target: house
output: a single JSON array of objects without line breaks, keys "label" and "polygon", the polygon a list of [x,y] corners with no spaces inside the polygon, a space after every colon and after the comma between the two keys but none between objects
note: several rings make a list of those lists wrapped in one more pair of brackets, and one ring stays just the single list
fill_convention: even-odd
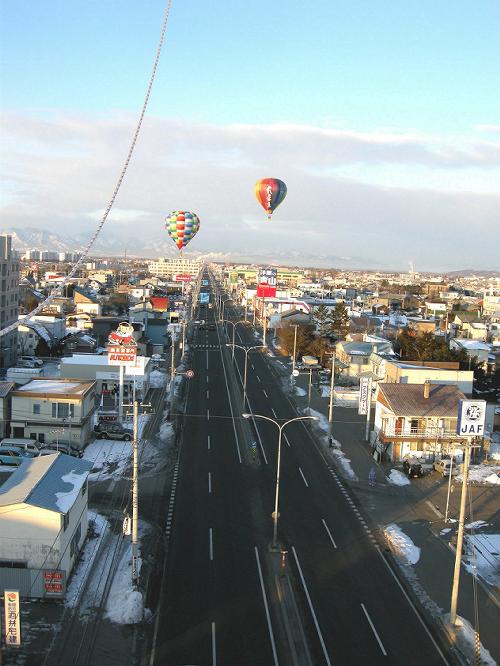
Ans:
[{"label": "house", "polygon": [[54,339],[48,330],[41,324],[32,320],[29,320],[18,325],[17,351],[19,356],[26,355],[37,355],[37,352],[44,357],[51,350],[54,345]]},{"label": "house", "polygon": [[344,374],[353,377],[359,377],[368,373],[372,374],[372,365],[370,361],[370,357],[372,353],[383,353],[394,354],[392,344],[388,341],[383,339],[379,339],[375,341],[352,341],[354,342],[341,341],[337,342],[335,349],[336,357],[339,367],[345,368]]},{"label": "house", "polygon": [[28,459],[19,466],[0,487],[0,589],[19,589],[22,597],[44,597],[61,598],[65,596],[66,584],[77,560],[78,554],[86,538],[88,527],[88,503],[87,478],[92,466],[91,462],[58,453]]},{"label": "house", "polygon": [[491,345],[483,342],[468,339],[456,338],[452,338],[449,343],[450,350],[455,350],[457,351],[464,350],[470,361],[476,357],[480,366],[486,371],[488,366],[488,359],[491,349]]},{"label": "house", "polygon": [[73,297],[77,313],[85,313],[100,316],[102,313],[102,306],[94,295],[79,287],[75,287]]},{"label": "house", "polygon": [[398,361],[394,359],[390,359],[385,361],[383,382],[390,383],[413,384],[423,384],[427,381],[431,381],[434,384],[452,384],[456,386],[463,392],[467,394],[471,394],[473,390],[473,371],[468,371],[459,370],[459,362],[407,361]]},{"label": "house", "polygon": [[93,354],[97,349],[97,343],[95,338],[83,332],[79,332],[75,333],[72,333],[61,340],[64,355],[70,355],[74,353],[82,353]]},{"label": "house", "polygon": [[0,439],[9,436],[8,425],[11,418],[11,393],[15,385],[14,382],[8,381],[2,381],[0,384]]},{"label": "house", "polygon": [[455,385],[432,384],[426,381],[425,384],[379,383],[377,387],[374,427],[371,437],[378,459],[385,460],[398,461],[409,455],[431,460],[438,454],[453,452],[464,444],[463,437],[456,433],[459,401],[466,398],[464,393]]},{"label": "house", "polygon": [[42,443],[60,442],[69,443],[72,447],[83,449],[92,437],[92,419],[95,409],[95,400],[96,394],[94,381],[82,381],[78,379],[40,379],[36,378],[12,391],[11,424],[11,437],[36,439]]}]

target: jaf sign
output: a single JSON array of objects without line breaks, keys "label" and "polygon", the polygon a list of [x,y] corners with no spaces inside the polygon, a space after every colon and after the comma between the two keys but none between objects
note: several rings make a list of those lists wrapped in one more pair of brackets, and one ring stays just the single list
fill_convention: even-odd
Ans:
[{"label": "jaf sign", "polygon": [[363,415],[368,415],[372,379],[367,377],[362,377],[360,380],[360,392],[359,401],[358,414]]},{"label": "jaf sign", "polygon": [[4,590],[5,631],[5,642],[7,646],[19,646],[21,643],[21,627],[19,601],[19,591]]},{"label": "jaf sign", "polygon": [[107,351],[109,365],[117,365],[136,366],[137,347],[134,345],[116,345],[108,344]]},{"label": "jaf sign", "polygon": [[471,437],[484,435],[484,429],[486,410],[486,401],[482,400],[460,400],[459,405],[457,427],[457,434]]}]

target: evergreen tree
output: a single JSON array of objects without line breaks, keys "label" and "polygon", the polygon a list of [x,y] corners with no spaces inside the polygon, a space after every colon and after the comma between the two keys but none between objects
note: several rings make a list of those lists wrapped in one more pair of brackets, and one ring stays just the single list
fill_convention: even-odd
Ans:
[{"label": "evergreen tree", "polygon": [[313,321],[316,326],[319,337],[324,337],[330,333],[331,329],[331,319],[329,310],[326,305],[322,304],[316,308],[314,308],[312,313]]},{"label": "evergreen tree", "polygon": [[339,339],[345,339],[346,336],[349,329],[349,317],[347,309],[344,303],[340,302],[335,304],[335,306],[330,316],[330,332],[334,333]]}]

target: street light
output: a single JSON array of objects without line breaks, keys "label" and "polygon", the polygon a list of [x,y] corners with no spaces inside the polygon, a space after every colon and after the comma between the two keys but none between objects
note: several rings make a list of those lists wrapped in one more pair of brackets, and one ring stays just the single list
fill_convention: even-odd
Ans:
[{"label": "street light", "polygon": [[224,313],[225,303],[234,300],[230,298],[229,299],[221,300],[222,305],[221,306],[221,315],[220,320],[223,321],[224,321]]},{"label": "street light", "polygon": [[244,372],[243,389],[243,407],[244,409],[246,398],[246,389],[247,375],[248,353],[255,349],[265,349],[265,346],[261,345],[249,347],[248,348],[234,343],[226,343],[226,346],[233,346],[233,355],[234,353],[234,347],[238,347],[238,348],[243,350],[245,354]]},{"label": "street light", "polygon": [[248,323],[244,320],[240,320],[236,322],[234,322],[230,320],[223,319],[222,322],[227,324],[231,324],[233,326],[232,339],[232,348],[233,346],[232,353],[232,360],[234,363],[234,356],[235,336],[235,326],[240,323],[244,323],[244,324]]},{"label": "street light", "polygon": [[281,452],[282,432],[285,426],[295,421],[312,420],[319,420],[319,417],[309,416],[296,417],[288,420],[281,425],[275,420],[267,416],[256,414],[242,413],[243,418],[248,419],[253,417],[269,421],[275,424],[279,431],[278,442],[277,472],[276,483],[275,506],[273,517],[273,537],[272,548],[277,549],[277,528],[278,518],[279,496],[280,470]]}]

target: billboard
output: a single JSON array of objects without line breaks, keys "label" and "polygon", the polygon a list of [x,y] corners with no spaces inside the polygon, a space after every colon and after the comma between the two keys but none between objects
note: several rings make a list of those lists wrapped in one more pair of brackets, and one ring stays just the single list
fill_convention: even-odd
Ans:
[{"label": "billboard", "polygon": [[19,646],[21,643],[21,626],[19,602],[19,591],[5,590],[4,593],[5,630],[5,644],[8,646]]},{"label": "billboard", "polygon": [[119,365],[134,366],[136,365],[137,347],[134,345],[126,345],[108,344],[107,351],[109,365]]},{"label": "billboard", "polygon": [[205,304],[209,303],[210,299],[210,296],[209,292],[200,292],[199,296],[200,302],[200,304]]},{"label": "billboard", "polygon": [[360,380],[360,390],[358,412],[359,415],[367,415],[368,413],[370,403],[371,383],[371,378],[365,377],[361,377]]},{"label": "billboard", "polygon": [[177,274],[173,275],[173,280],[177,282],[190,282],[191,280],[191,275],[183,274]]},{"label": "billboard", "polygon": [[64,596],[65,588],[65,574],[63,570],[44,570],[43,575],[44,593],[46,597],[60,597]]},{"label": "billboard", "polygon": [[258,276],[257,297],[268,297],[272,298],[276,297],[277,273],[277,269],[273,268],[260,268]]},{"label": "billboard", "polygon": [[457,434],[470,437],[479,436],[484,436],[484,429],[486,410],[486,400],[459,400],[457,427]]}]

